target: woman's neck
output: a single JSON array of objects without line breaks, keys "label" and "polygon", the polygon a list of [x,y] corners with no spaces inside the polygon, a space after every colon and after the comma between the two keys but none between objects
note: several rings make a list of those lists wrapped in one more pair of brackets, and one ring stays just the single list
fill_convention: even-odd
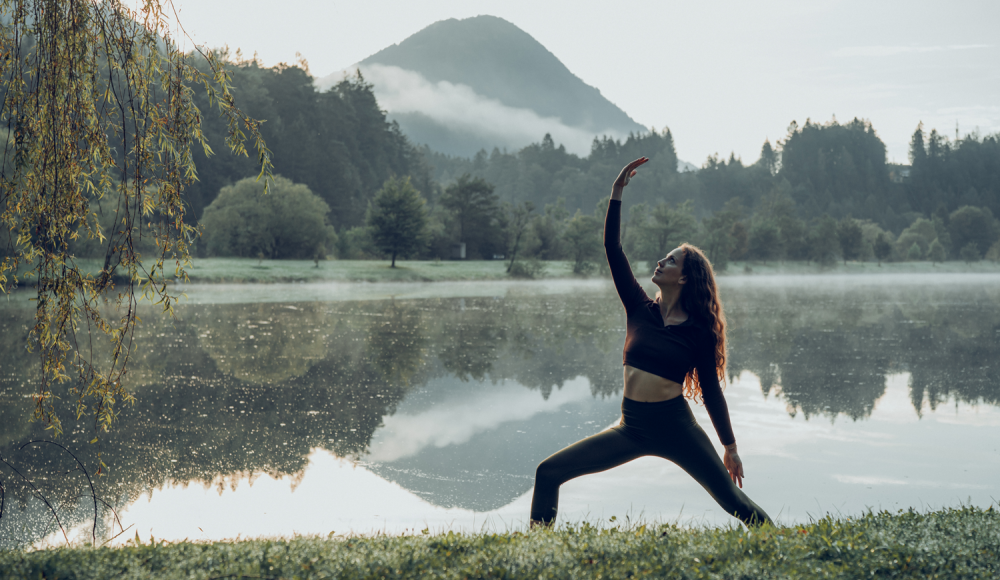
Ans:
[{"label": "woman's neck", "polygon": [[680,301],[682,286],[670,286],[668,287],[660,287],[658,298],[661,313],[664,319],[671,318],[686,318],[684,310],[681,306]]}]

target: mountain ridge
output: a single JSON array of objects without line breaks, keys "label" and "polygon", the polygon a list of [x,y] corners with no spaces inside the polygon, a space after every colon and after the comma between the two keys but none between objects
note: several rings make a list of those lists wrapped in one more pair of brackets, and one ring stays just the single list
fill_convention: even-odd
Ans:
[{"label": "mountain ridge", "polygon": [[[374,86],[379,101],[412,141],[444,153],[469,157],[481,149],[504,148],[517,149],[539,140],[549,132],[557,142],[564,142],[570,151],[586,156],[594,137],[605,135],[622,139],[630,133],[644,133],[649,131],[572,72],[548,49],[515,25],[499,17],[482,15],[461,20],[449,19],[436,22],[406,38],[375,53],[354,65]],[[317,80],[318,87],[331,86],[342,78],[343,71]]]}]

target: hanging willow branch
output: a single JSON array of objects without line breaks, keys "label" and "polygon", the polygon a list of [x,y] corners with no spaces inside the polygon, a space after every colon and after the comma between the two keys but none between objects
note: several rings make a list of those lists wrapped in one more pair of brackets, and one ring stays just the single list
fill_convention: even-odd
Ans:
[{"label": "hanging willow branch", "polygon": [[[171,314],[175,299],[165,281],[177,277],[184,279],[196,230],[185,218],[184,190],[197,176],[191,148],[212,152],[201,130],[202,114],[192,100],[194,87],[200,87],[230,124],[226,145],[236,154],[247,155],[246,142],[253,143],[265,189],[272,171],[270,154],[259,132],[259,123],[237,109],[224,62],[213,52],[182,53],[170,37],[166,13],[170,0],[145,0],[138,11],[129,10],[120,0],[0,0],[0,98],[0,223],[0,289],[6,294],[19,284],[35,286],[36,315],[27,346],[41,357],[42,374],[33,392],[34,416],[57,434],[63,431],[55,401],[65,395],[74,403],[76,418],[91,417],[97,437],[111,428],[120,402],[133,401],[123,382],[132,351],[139,299],[147,299]],[[103,267],[96,273],[80,266],[72,250],[73,243],[87,238],[105,247]],[[111,211],[114,226],[102,228],[99,218]],[[208,62],[202,73],[195,65],[200,58]]]}]

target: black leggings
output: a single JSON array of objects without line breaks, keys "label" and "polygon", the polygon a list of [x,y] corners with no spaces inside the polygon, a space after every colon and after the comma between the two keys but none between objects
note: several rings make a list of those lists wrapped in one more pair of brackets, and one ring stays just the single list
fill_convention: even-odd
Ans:
[{"label": "black leggings", "polygon": [[617,426],[579,441],[551,455],[538,466],[531,508],[531,520],[550,524],[556,518],[559,488],[563,483],[580,476],[604,471],[644,456],[658,456],[675,463],[701,484],[726,512],[738,518],[749,527],[771,521],[770,517],[736,486],[704,431],[697,423],[686,400],[682,396],[662,402],[646,403],[623,398],[621,422]]}]

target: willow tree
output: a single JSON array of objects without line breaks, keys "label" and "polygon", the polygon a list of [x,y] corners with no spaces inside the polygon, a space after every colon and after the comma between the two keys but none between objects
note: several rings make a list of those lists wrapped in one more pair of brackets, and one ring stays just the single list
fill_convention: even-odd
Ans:
[{"label": "willow tree", "polygon": [[[191,151],[198,147],[212,153],[200,127],[202,114],[191,99],[195,90],[207,90],[214,112],[228,119],[227,147],[246,156],[248,143],[259,159],[263,189],[271,176],[270,154],[259,133],[259,123],[242,113],[235,103],[223,59],[209,51],[181,52],[171,34],[173,8],[169,0],[143,0],[136,11],[117,0],[0,0],[0,96],[3,105],[0,114],[0,218],[6,243],[0,243],[0,288],[7,295],[17,286],[31,287],[36,311],[26,347],[41,359],[41,374],[33,384],[34,416],[57,434],[63,431],[56,400],[68,399],[78,419],[92,420],[97,437],[112,426],[119,403],[133,399],[124,385],[141,300],[149,300],[170,314],[176,299],[166,281],[182,277],[196,231],[185,215],[184,188],[198,178]],[[75,258],[73,244],[86,239],[100,243],[104,249],[103,265],[89,265]],[[114,211],[113,228],[102,228],[98,213]],[[194,65],[200,57],[210,64],[201,71]]]}]

